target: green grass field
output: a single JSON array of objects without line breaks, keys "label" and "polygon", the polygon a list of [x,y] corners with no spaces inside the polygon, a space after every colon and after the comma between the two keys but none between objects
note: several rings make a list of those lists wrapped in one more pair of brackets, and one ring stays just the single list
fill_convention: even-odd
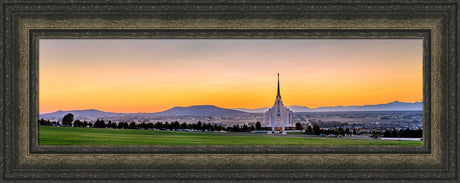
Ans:
[{"label": "green grass field", "polygon": [[125,129],[111,129],[87,128],[52,127],[39,126],[39,145],[172,145],[170,146],[179,145],[285,145],[289,146],[296,145],[310,145],[341,146],[376,145],[422,145],[423,141],[395,141],[389,140],[367,139],[339,138],[317,137],[306,136],[298,134],[294,134],[285,136],[276,136],[264,134],[244,133],[203,132],[186,132],[164,131],[135,130]]}]

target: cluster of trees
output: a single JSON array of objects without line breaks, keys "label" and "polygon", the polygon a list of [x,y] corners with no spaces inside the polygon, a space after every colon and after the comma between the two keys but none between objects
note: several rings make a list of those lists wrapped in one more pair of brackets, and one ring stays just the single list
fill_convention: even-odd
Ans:
[{"label": "cluster of trees", "polygon": [[57,126],[61,125],[59,122],[46,120],[42,119],[41,118],[38,122],[39,126],[53,126],[53,125]]},{"label": "cluster of trees", "polygon": [[[149,128],[149,129],[153,128],[163,130],[169,129],[170,130],[186,129],[195,130],[201,130],[216,131],[226,130],[223,126],[215,124],[205,123],[200,122],[202,121],[198,121],[198,122],[193,124],[189,124],[184,122],[180,123],[177,121],[169,123],[168,122],[162,123],[164,122],[158,122],[154,124],[152,123],[144,123],[144,122],[137,125],[137,128]],[[134,122],[130,122],[129,128],[134,128],[136,127]]]},{"label": "cluster of trees", "polygon": [[396,131],[398,130],[394,129],[392,131],[388,130],[385,131],[383,135],[385,137],[402,137],[415,138],[419,138],[423,137],[423,130],[412,130],[408,129]]},{"label": "cluster of trees", "polygon": [[237,125],[233,125],[233,127],[228,127],[227,131],[228,129],[228,131],[237,132],[250,132],[255,130],[257,129],[253,126],[255,125],[251,125],[249,128],[245,123],[243,126],[239,126],[237,123]]},{"label": "cluster of trees", "polygon": [[296,123],[295,125],[295,129],[298,130],[303,130],[303,126],[299,123]]},{"label": "cluster of trees", "polygon": [[[167,122],[147,123],[143,122],[138,124],[134,122],[126,123],[128,122],[120,122],[116,123],[109,121],[107,123],[101,119],[97,119],[93,124],[87,121],[73,120],[73,114],[69,113],[64,116],[62,120],[62,126],[84,127],[105,128],[131,129],[159,129],[163,130],[170,129],[168,130],[186,129],[216,131],[226,130],[228,129],[220,125],[207,123],[203,123],[200,121],[194,124],[180,123],[177,121],[169,123]],[[41,119],[39,121],[39,125],[44,126],[52,126],[52,122],[48,120]],[[61,125],[58,122],[57,125]],[[72,121],[74,122],[72,126]]]},{"label": "cluster of trees", "polygon": [[91,127],[93,127],[93,124],[90,122],[85,121],[81,122],[80,120],[75,120],[73,126],[74,127],[88,127],[86,126]]},{"label": "cluster of trees", "polygon": [[356,135],[357,133],[355,129],[351,130],[352,129],[346,128],[344,129],[340,127],[337,129],[321,129],[318,124],[314,124],[313,127],[309,125],[305,131],[306,134],[313,135],[318,135],[323,134],[330,135],[328,134],[341,135],[352,135],[350,134]]},{"label": "cluster of trees", "polygon": [[343,129],[344,128],[339,128],[337,129],[328,129],[326,130],[322,129],[320,130],[320,134],[324,134],[329,135],[329,134],[340,135],[349,135],[353,134],[356,135],[356,131],[355,130],[351,131],[349,128]]},{"label": "cluster of trees", "polygon": [[[323,133],[326,134],[326,133],[330,134],[330,131],[328,131],[320,129],[319,125],[318,124],[314,124],[312,128],[312,126],[308,126],[306,130],[305,131],[306,134],[311,135],[319,135]],[[332,133],[334,133],[333,131]]]}]

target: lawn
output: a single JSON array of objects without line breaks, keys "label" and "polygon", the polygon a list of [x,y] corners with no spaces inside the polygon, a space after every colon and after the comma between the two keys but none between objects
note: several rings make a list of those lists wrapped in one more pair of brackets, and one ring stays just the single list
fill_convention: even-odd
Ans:
[{"label": "lawn", "polygon": [[231,145],[288,145],[286,146],[299,145],[351,146],[366,145],[422,145],[422,141],[401,141],[370,139],[342,138],[317,137],[305,136],[298,134],[294,134],[285,136],[277,135],[278,136],[264,134],[224,132],[188,132],[166,131],[133,130],[129,129],[112,129],[88,128],[53,127],[39,126],[39,145],[172,145]]}]

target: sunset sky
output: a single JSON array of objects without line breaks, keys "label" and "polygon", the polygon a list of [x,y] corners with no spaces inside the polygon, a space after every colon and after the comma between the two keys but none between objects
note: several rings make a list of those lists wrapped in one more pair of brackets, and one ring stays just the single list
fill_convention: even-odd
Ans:
[{"label": "sunset sky", "polygon": [[214,105],[225,108],[252,108],[271,107],[275,101],[277,77],[275,73],[280,73],[281,96],[285,105],[296,105],[314,108],[324,106],[380,104],[394,101],[409,102],[422,101],[422,39],[226,39],[47,39],[39,39],[39,112],[45,113],[63,110],[95,109],[113,112],[158,112],[177,106],[206,105]]}]

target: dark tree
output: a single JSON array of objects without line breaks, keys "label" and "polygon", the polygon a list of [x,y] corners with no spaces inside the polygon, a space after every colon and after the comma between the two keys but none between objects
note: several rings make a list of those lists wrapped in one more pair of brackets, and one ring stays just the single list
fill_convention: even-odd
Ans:
[{"label": "dark tree", "polygon": [[207,130],[208,128],[208,124],[204,123],[203,124],[201,128],[203,130]]},{"label": "dark tree", "polygon": [[51,122],[48,120],[40,119],[39,121],[39,125],[42,126],[51,126]]},{"label": "dark tree", "polygon": [[117,128],[119,128],[119,129],[123,128],[123,123],[125,122],[121,121],[119,122],[118,123]]},{"label": "dark tree", "polygon": [[197,130],[201,130],[202,129],[202,125],[201,121],[198,121],[196,128]]},{"label": "dark tree", "polygon": [[408,128],[404,130],[400,130],[398,134],[398,137],[402,137],[415,138],[419,138],[423,137],[423,130],[411,130]]},{"label": "dark tree", "polygon": [[111,128],[117,128],[117,123],[113,122],[111,125]]},{"label": "dark tree", "polygon": [[146,128],[151,129],[155,128],[154,127],[154,124],[149,122],[149,123],[146,124]]},{"label": "dark tree", "polygon": [[262,129],[261,124],[258,120],[256,123],[255,129],[256,127],[256,130],[261,130]]},{"label": "dark tree", "polygon": [[75,120],[73,125],[75,126],[73,127],[82,127],[83,125],[83,123],[79,120]]},{"label": "dark tree", "polygon": [[314,124],[313,127],[313,133],[316,135],[320,135],[321,133],[320,128],[318,124]]},{"label": "dark tree", "polygon": [[301,124],[300,123],[296,123],[295,126],[296,126],[295,129],[298,130],[302,130],[303,128]]},{"label": "dark tree", "polygon": [[131,122],[129,125],[129,129],[136,129],[137,127],[137,126],[135,122]]},{"label": "dark tree", "polygon": [[187,129],[188,127],[188,125],[184,122],[182,123],[180,128],[183,129]]},{"label": "dark tree", "polygon": [[94,124],[94,128],[105,128],[106,126],[105,122],[103,120],[97,119]]},{"label": "dark tree", "polygon": [[165,129],[171,129],[169,123],[168,124],[167,120],[163,126]]},{"label": "dark tree", "polygon": [[65,115],[62,120],[62,125],[65,126],[72,126],[72,122],[74,118],[74,115],[71,113],[69,113]]},{"label": "dark tree", "polygon": [[384,135],[384,137],[391,137],[391,133],[390,130],[385,130]]},{"label": "dark tree", "polygon": [[245,124],[244,124],[241,131],[246,132],[250,131],[249,130],[248,126]]},{"label": "dark tree", "polygon": [[313,130],[311,126],[308,126],[306,132],[306,134],[311,134],[309,135],[313,134]]},{"label": "dark tree", "polygon": [[137,126],[139,127],[137,128],[144,129],[146,128],[146,123],[144,122],[143,122]]},{"label": "dark tree", "polygon": [[123,122],[119,122],[118,127],[120,129],[128,129],[128,124],[127,123],[122,121]]},{"label": "dark tree", "polygon": [[45,124],[45,120],[44,119],[40,119],[38,122],[39,126],[44,126]]},{"label": "dark tree", "polygon": [[178,129],[180,128],[180,123],[178,121],[174,121],[176,122],[172,123],[172,128],[177,130]]},{"label": "dark tree", "polygon": [[209,124],[209,127],[211,131],[215,131],[216,130],[215,125],[213,125]]},{"label": "dark tree", "polygon": [[234,132],[239,132],[240,130],[240,128],[238,124],[237,125],[233,125],[233,126],[230,130]]},{"label": "dark tree", "polygon": [[155,128],[158,129],[162,129],[163,127],[163,126],[162,122],[158,122],[155,124]]},{"label": "dark tree", "polygon": [[337,132],[337,134],[344,135],[345,133],[345,132],[340,126]]},{"label": "dark tree", "polygon": [[392,133],[391,131],[391,137],[398,137],[398,131],[396,129],[393,129]]}]

